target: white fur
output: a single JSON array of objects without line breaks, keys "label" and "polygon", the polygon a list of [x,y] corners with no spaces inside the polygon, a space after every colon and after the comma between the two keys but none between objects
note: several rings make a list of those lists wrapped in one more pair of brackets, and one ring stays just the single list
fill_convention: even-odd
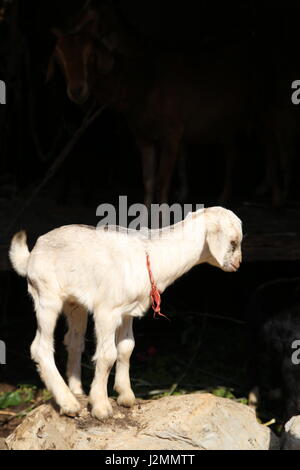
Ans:
[{"label": "white fur", "polygon": [[[217,206],[189,214],[184,221],[166,229],[150,232],[150,238],[140,234],[130,234],[78,225],[63,226],[40,237],[29,254],[24,231],[15,235],[11,243],[10,258],[15,269],[19,274],[27,276],[28,290],[33,297],[38,323],[38,330],[31,347],[31,354],[39,369],[42,378],[65,414],[75,415],[81,408],[74,394],[82,393],[80,374],[80,364],[88,311],[93,312],[97,339],[95,356],[96,368],[90,394],[93,415],[101,420],[112,414],[112,410],[107,395],[107,382],[110,371],[116,360],[115,388],[119,395],[118,403],[127,406],[133,405],[135,398],[130,385],[129,362],[134,345],[132,319],[143,315],[150,305],[150,282],[146,262],[146,253],[148,253],[154,278],[160,291],[164,291],[169,285],[195,265],[206,262],[228,271],[236,271],[241,261],[241,244],[242,238],[241,221],[230,211]],[[69,328],[65,341],[69,353],[67,371],[69,388],[57,370],[54,359],[53,335],[57,319],[62,310],[67,317]]]}]

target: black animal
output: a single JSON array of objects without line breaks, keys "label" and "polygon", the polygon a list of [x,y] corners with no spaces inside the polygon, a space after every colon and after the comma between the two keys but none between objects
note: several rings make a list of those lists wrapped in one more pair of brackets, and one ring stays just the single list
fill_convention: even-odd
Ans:
[{"label": "black animal", "polygon": [[300,339],[300,277],[291,279],[282,279],[266,283],[259,287],[251,298],[247,308],[247,317],[249,328],[249,385],[251,390],[249,396],[249,404],[255,407],[260,406],[266,409],[275,409],[275,403],[278,415],[285,420],[300,413],[300,367],[297,350],[298,346],[294,342]]}]

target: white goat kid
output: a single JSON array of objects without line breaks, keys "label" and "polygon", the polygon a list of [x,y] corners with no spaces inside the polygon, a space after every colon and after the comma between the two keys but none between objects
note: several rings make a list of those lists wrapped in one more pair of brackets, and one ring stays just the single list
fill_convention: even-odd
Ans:
[{"label": "white goat kid", "polygon": [[[40,237],[30,254],[27,246],[25,232],[19,232],[13,237],[9,253],[12,264],[17,273],[27,277],[29,294],[33,297],[38,327],[36,336],[31,347],[31,354],[38,367],[42,379],[65,414],[74,415],[80,411],[80,404],[74,395],[82,393],[81,380],[81,354],[83,350],[88,311],[93,312],[97,341],[94,359],[96,363],[95,374],[90,393],[90,400],[93,415],[102,420],[113,413],[107,394],[107,382],[110,371],[116,360],[115,389],[119,395],[118,404],[131,407],[135,400],[129,378],[129,360],[134,347],[132,319],[143,315],[149,307],[151,286],[146,261],[147,253],[157,287],[161,293],[172,283],[195,265],[206,262],[227,271],[236,271],[240,265],[242,232],[240,219],[232,212],[220,207],[212,207],[189,214],[184,221],[161,230],[149,231],[147,236],[137,232],[133,235],[126,233],[78,225],[62,226]],[[57,318],[62,311],[66,315],[69,328],[65,341],[68,351],[67,375],[69,388],[55,366],[53,337]]]}]

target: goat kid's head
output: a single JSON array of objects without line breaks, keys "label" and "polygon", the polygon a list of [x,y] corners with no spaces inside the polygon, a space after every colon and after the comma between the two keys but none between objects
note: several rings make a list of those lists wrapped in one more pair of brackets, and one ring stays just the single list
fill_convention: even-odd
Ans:
[{"label": "goat kid's head", "polygon": [[227,272],[233,272],[237,271],[242,260],[241,246],[242,238],[243,237],[241,220],[231,211],[220,207],[213,207],[205,210],[207,232],[206,241],[207,239],[208,258],[207,262],[212,265],[218,267]]}]

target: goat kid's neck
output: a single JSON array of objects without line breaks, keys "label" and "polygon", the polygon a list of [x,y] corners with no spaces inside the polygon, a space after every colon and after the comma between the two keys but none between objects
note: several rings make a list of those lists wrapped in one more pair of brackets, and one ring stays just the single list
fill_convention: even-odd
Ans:
[{"label": "goat kid's neck", "polygon": [[171,230],[163,234],[161,238],[150,240],[146,249],[149,255],[151,269],[156,283],[161,292],[167,287],[197,264],[203,263],[208,259],[208,254],[206,244],[206,229],[205,225],[204,212],[194,213],[182,222],[173,226]]}]

